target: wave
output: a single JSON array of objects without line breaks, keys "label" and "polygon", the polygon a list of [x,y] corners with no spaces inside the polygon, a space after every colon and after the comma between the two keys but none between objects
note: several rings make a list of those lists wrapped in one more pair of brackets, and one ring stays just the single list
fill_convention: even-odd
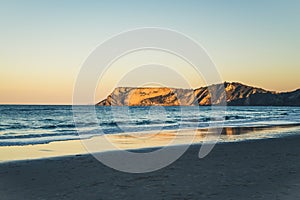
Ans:
[{"label": "wave", "polygon": [[[18,146],[27,145],[44,144],[56,141],[63,141],[72,140],[85,139],[90,138],[97,135],[103,135],[107,131],[110,133],[111,129],[104,131],[104,130],[100,133],[96,130],[88,131],[84,134],[79,136],[77,133],[72,133],[50,134],[38,134],[18,135],[0,136],[0,146]],[[289,128],[300,127],[300,123],[296,123],[294,124],[268,125],[264,126],[256,126],[234,127],[224,127],[222,130],[221,135],[241,135],[248,134],[252,132],[263,131],[270,131],[264,134],[271,134],[275,136],[280,137],[285,136],[281,134],[286,130],[280,131],[280,128]],[[173,130],[167,128],[174,128],[182,130],[191,129],[187,127],[186,128],[182,128],[179,126],[170,125],[169,127],[164,127],[159,130]],[[257,133],[250,137],[252,138],[256,135],[258,136],[254,138],[265,138],[262,132],[259,136]],[[138,130],[136,129],[131,132],[138,132]],[[206,126],[203,130],[207,130]],[[246,136],[243,140],[247,140]],[[270,130],[275,130],[271,133]],[[124,133],[122,131],[117,133]],[[155,130],[154,128],[150,130]],[[224,137],[222,140],[224,141]]]},{"label": "wave", "polygon": [[233,115],[229,116],[225,116],[225,120],[232,120],[243,119],[247,119],[247,117],[238,115]]},{"label": "wave", "polygon": [[75,124],[67,124],[47,125],[36,126],[30,125],[32,126],[28,125],[17,124],[15,125],[0,125],[0,130],[21,130],[26,129],[33,130],[40,129],[45,130],[52,129],[69,128],[76,128]]},{"label": "wave", "polygon": [[224,121],[211,121],[216,113],[211,111],[210,107],[202,107],[196,110],[188,107],[182,109],[175,107],[165,107],[166,111],[164,116],[149,114],[149,108],[141,107],[137,107],[129,108],[130,113],[120,113],[120,115],[115,116],[110,112],[110,108],[96,107],[96,113],[99,119],[96,122],[88,121],[83,118],[81,123],[74,124],[71,106],[0,106],[1,121],[0,122],[0,146],[16,144],[32,144],[63,140],[78,138],[77,131],[80,131],[81,136],[87,137],[93,135],[122,133],[127,132],[137,132],[163,130],[188,129],[206,128],[210,126],[211,122],[220,126],[233,127],[242,127],[249,126],[253,127],[264,126],[269,126],[283,124],[293,124],[300,123],[300,108],[294,107],[289,108],[283,107],[228,107],[225,116]]},{"label": "wave", "polygon": [[12,125],[1,125],[1,127],[3,130],[7,130],[18,129],[19,130],[20,129],[24,129],[33,128],[27,125],[18,124],[14,124]]},{"label": "wave", "polygon": [[65,128],[76,128],[75,124],[59,124],[57,125],[49,125],[38,127],[34,127],[37,129],[50,129]]},{"label": "wave", "polygon": [[75,132],[73,133],[51,133],[35,134],[31,134],[15,135],[0,135],[0,140],[15,139],[33,138],[37,138],[50,137],[60,136],[73,135],[79,135]]}]

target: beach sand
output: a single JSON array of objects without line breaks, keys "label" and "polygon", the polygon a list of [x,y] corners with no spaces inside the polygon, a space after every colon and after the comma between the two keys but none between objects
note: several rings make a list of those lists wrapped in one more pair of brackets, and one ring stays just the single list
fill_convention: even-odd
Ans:
[{"label": "beach sand", "polygon": [[0,164],[0,199],[6,200],[31,199],[76,199],[80,200],[85,199],[171,199],[211,199],[215,200],[226,199],[266,199],[295,200],[300,199],[300,136],[292,136],[282,138],[259,140],[245,142],[225,143],[217,144],[211,153],[203,159],[198,159],[199,145],[192,145],[182,157],[169,166],[158,171],[144,174],[130,174],[116,171],[103,165],[90,155],[82,155],[35,160],[11,162]]}]

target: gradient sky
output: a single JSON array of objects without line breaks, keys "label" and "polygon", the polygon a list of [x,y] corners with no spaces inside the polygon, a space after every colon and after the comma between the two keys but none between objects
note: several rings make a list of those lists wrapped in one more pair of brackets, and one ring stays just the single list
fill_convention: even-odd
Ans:
[{"label": "gradient sky", "polygon": [[[232,81],[237,81],[271,90],[284,91],[293,90],[300,87],[300,11],[300,0],[294,0],[217,0],[209,0],[205,1],[197,0],[178,1],[174,0],[130,1],[116,1],[112,0],[102,1],[29,1],[15,1],[0,1],[0,103],[11,104],[72,104],[72,98],[73,86],[81,65],[93,49],[102,42],[114,35],[127,30],[142,27],[159,27],[173,29],[190,36],[204,47],[217,66],[223,80]],[[99,98],[107,95],[107,91],[100,92]]]}]

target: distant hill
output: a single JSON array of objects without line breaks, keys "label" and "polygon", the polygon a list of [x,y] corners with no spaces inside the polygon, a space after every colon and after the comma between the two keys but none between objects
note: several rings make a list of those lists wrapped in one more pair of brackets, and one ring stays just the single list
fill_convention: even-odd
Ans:
[{"label": "distant hill", "polygon": [[[272,91],[268,91],[263,89],[245,85],[237,82],[224,82],[224,83],[198,88],[194,90],[190,89],[166,88],[145,88],[123,87],[115,88],[113,92],[105,99],[96,104],[100,106],[151,106],[155,105],[166,106],[189,106],[193,105],[208,106],[212,104],[220,104],[225,96],[224,92],[222,95],[222,85],[224,86],[227,105],[232,106],[300,106],[300,89],[290,92],[283,92],[281,93]],[[212,99],[209,91],[214,91],[215,94],[218,94],[216,99]]]}]

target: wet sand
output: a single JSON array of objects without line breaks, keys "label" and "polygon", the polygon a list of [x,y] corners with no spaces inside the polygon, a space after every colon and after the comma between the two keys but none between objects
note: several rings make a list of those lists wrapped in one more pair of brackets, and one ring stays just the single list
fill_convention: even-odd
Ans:
[{"label": "wet sand", "polygon": [[89,155],[84,155],[5,163],[0,164],[0,198],[4,200],[33,199],[93,199],[174,199],[211,199],[215,200],[226,199],[266,199],[295,200],[300,199],[300,137],[295,135],[290,137],[242,142],[217,144],[211,153],[203,159],[198,158],[199,145],[192,145],[183,156],[171,165],[158,171],[145,174],[130,174],[116,171],[105,166]]},{"label": "wet sand", "polygon": [[[230,142],[248,140],[261,138],[276,137],[277,133],[286,134],[293,132],[300,133],[300,124],[295,124],[291,125],[288,124],[284,125],[279,125],[255,127],[224,127],[222,130],[221,135],[213,137],[209,131],[214,131],[206,129],[191,130],[183,130],[151,132],[130,133],[112,134],[97,136],[88,139],[80,140],[58,141],[45,144],[28,145],[22,146],[0,146],[0,163],[3,162],[17,160],[22,160],[46,158],[86,154],[90,152],[105,152],[115,150],[127,150],[160,147],[168,145],[170,146],[188,144],[198,144],[204,141],[208,142],[211,140],[217,140],[220,142]],[[86,146],[89,148],[87,152]]]}]

